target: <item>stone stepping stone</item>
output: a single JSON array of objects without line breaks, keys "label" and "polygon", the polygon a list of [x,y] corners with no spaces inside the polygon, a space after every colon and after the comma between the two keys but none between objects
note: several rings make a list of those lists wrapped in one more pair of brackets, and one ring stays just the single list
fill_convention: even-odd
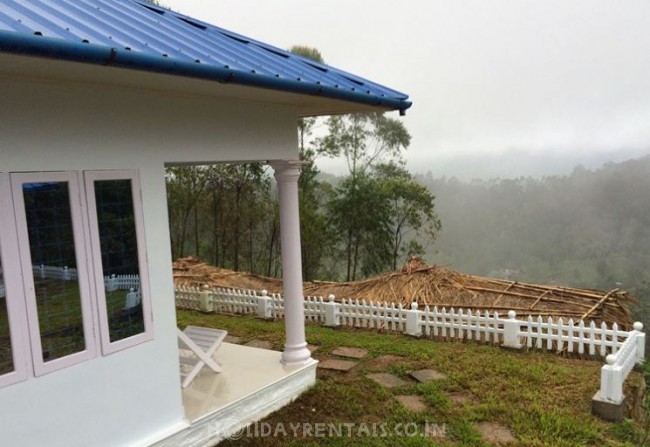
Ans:
[{"label": "stone stepping stone", "polygon": [[427,411],[428,408],[422,396],[412,395],[400,395],[394,397],[407,409],[417,413],[423,412]]},{"label": "stone stepping stone", "polygon": [[452,403],[456,406],[460,406],[471,403],[475,402],[476,400],[472,394],[465,392],[451,392],[446,395]]},{"label": "stone stepping stone", "polygon": [[332,354],[337,356],[357,359],[361,359],[367,355],[368,351],[364,349],[351,347],[337,347],[333,352],[332,350]]},{"label": "stone stepping stone", "polygon": [[390,388],[408,385],[409,383],[394,375],[389,373],[376,373],[372,374],[368,374],[367,377],[374,381],[383,387]]},{"label": "stone stepping stone", "polygon": [[246,343],[244,346],[257,348],[270,350],[271,348],[272,350],[273,345],[270,341],[254,339]]},{"label": "stone stepping stone", "polygon": [[239,337],[230,335],[226,335],[225,339],[224,337],[224,342],[234,344],[240,344],[242,343],[242,339]]},{"label": "stone stepping stone", "polygon": [[483,422],[475,424],[475,428],[481,433],[485,441],[499,445],[505,445],[516,440],[509,428],[499,423],[493,422]]},{"label": "stone stepping stone", "polygon": [[346,372],[351,370],[355,366],[357,365],[357,362],[350,361],[346,360],[330,359],[326,359],[318,364],[318,368],[323,369],[333,370]]},{"label": "stone stepping stone", "polygon": [[441,380],[448,377],[444,374],[439,372],[431,369],[426,369],[422,370],[414,371],[409,372],[409,375],[419,382],[424,383],[432,381]]}]

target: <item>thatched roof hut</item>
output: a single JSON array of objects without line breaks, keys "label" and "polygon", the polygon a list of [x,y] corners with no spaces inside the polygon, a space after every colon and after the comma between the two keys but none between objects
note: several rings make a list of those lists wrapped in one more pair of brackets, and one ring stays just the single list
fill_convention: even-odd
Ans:
[{"label": "thatched roof hut", "polygon": [[[310,296],[322,296],[335,295],[337,301],[344,299],[354,299],[377,302],[401,303],[406,306],[413,302],[424,305],[452,308],[496,311],[504,315],[510,310],[515,310],[518,316],[536,315],[591,320],[609,323],[617,322],[622,328],[631,328],[632,322],[629,306],[633,300],[626,292],[618,289],[607,291],[535,284],[468,275],[434,265],[429,265],[414,257],[400,270],[353,282],[310,282],[304,284],[304,294]],[[228,287],[260,290],[265,289],[271,292],[281,292],[282,284],[280,280],[215,268],[201,262],[195,258],[185,258],[174,262],[174,276],[177,283],[195,285],[208,284],[214,287]]]},{"label": "thatched roof hut", "polygon": [[254,275],[246,272],[237,272],[212,266],[195,257],[187,257],[176,260],[173,264],[173,273],[174,281],[177,286],[190,286],[199,287],[205,285],[213,287],[245,289],[256,290],[266,290],[273,293],[281,293],[282,289],[282,280],[278,279]]}]

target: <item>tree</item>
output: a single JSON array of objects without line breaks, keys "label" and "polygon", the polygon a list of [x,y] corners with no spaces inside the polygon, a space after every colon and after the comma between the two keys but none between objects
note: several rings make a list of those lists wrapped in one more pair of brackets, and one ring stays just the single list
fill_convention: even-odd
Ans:
[{"label": "tree", "polygon": [[390,266],[390,244],[391,238],[389,209],[386,205],[386,201],[379,183],[365,172],[359,172],[355,178],[348,176],[336,189],[336,194],[328,204],[330,220],[335,231],[337,241],[342,248],[341,253],[346,263],[345,277],[348,282],[356,279],[359,272],[365,276],[380,272]]},{"label": "tree", "polygon": [[[432,243],[441,228],[441,223],[435,211],[434,202],[435,198],[428,189],[415,181],[410,173],[402,166],[392,163],[376,165],[373,170],[375,176],[378,180],[383,194],[390,205],[390,225],[393,241],[391,249],[392,256],[392,269],[397,270],[398,259],[402,254],[407,257],[424,254],[422,243]],[[406,237],[411,235],[417,237],[407,241]]]},{"label": "tree", "polygon": [[199,256],[198,249],[198,210],[200,201],[207,185],[206,168],[197,166],[195,167],[171,167],[166,169],[167,194],[169,207],[169,223],[172,236],[173,257],[178,258],[186,255],[185,249],[189,231],[192,223],[195,231],[195,254]]},{"label": "tree", "polygon": [[318,153],[333,157],[344,157],[348,167],[349,175],[336,190],[337,197],[330,202],[330,209],[334,216],[332,221],[338,235],[343,254],[346,261],[346,280],[355,280],[359,271],[365,275],[377,273],[390,266],[391,242],[390,224],[387,192],[371,174],[370,170],[376,163],[393,161],[401,164],[402,153],[410,144],[410,136],[402,123],[379,113],[350,115],[335,116],[328,119],[328,134],[318,140]]},{"label": "tree", "polygon": [[335,116],[329,118],[327,125],[328,129],[328,134],[319,140],[319,152],[330,157],[344,157],[350,174],[354,179],[358,173],[363,172],[372,167],[375,163],[393,161],[401,162],[403,151],[407,149],[410,143],[411,137],[402,122],[386,116],[382,113],[359,113],[359,114]]}]

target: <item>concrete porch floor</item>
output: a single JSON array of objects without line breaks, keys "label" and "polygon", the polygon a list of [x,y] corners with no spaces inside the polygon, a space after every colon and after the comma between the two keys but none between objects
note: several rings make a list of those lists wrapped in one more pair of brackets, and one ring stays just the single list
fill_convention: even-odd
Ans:
[{"label": "concrete porch floor", "polygon": [[316,360],[299,367],[288,367],[281,364],[281,352],[227,343],[223,343],[213,357],[223,367],[223,372],[217,374],[205,367],[189,386],[183,390],[183,403],[188,424],[186,428],[156,444],[156,446],[202,447],[213,446],[219,441],[225,439],[234,429],[243,427],[285,406],[316,382]]}]

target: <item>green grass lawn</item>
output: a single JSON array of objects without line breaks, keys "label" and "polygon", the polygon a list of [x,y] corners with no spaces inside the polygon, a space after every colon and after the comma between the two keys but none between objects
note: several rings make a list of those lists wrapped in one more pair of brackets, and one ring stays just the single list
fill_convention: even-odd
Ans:
[{"label": "green grass lawn", "polygon": [[[59,358],[85,349],[78,282],[74,281],[48,280],[38,280],[36,284],[37,288],[37,305],[42,346],[48,360]],[[124,290],[118,290],[111,292],[106,292],[106,299],[111,335],[112,340],[124,338],[144,331],[144,324],[141,311],[130,316],[121,317],[128,291]],[[6,303],[6,298],[0,298],[0,374],[11,372],[13,367],[9,326]]]},{"label": "green grass lawn", "polygon": [[[599,389],[601,361],[562,358],[555,355],[536,352],[509,351],[497,347],[466,343],[435,341],[367,330],[335,329],[309,324],[306,329],[308,343],[320,346],[313,356],[324,360],[336,346],[347,346],[367,349],[370,353],[351,372],[342,373],[319,370],[317,384],[294,402],[266,418],[263,423],[330,423],[377,424],[417,423],[422,428],[425,423],[445,425],[446,436],[433,439],[418,437],[304,437],[248,437],[219,444],[227,446],[317,446],[369,445],[376,446],[487,446],[474,425],[481,422],[494,422],[508,427],[516,439],[512,446],[626,446],[649,445],[643,441],[643,432],[639,424],[629,421],[618,423],[605,423],[590,413],[591,397]],[[220,315],[178,310],[178,323],[181,328],[189,324],[227,329],[229,334],[246,339],[270,340],[278,351],[284,343],[284,322],[269,322],[250,317]],[[407,378],[407,371],[427,368],[435,369],[447,375],[447,379],[422,385],[412,381],[407,386],[390,389],[382,388],[366,377],[367,373],[381,371]],[[423,397],[429,409],[425,414],[407,411],[394,397],[401,394],[415,394]],[[634,371],[627,381],[636,384],[643,381],[643,375]],[[452,396],[461,394],[469,399],[463,404],[453,404]],[[381,363],[384,355],[400,356],[402,360]]]}]

